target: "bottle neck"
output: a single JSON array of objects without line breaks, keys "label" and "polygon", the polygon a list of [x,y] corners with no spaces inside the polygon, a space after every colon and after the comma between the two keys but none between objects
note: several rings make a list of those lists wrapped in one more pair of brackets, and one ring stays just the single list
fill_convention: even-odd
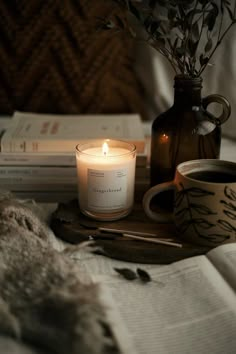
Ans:
[{"label": "bottle neck", "polygon": [[182,109],[201,105],[201,99],[202,79],[200,78],[191,78],[183,76],[176,76],[175,78],[174,93],[174,106],[181,107]]}]

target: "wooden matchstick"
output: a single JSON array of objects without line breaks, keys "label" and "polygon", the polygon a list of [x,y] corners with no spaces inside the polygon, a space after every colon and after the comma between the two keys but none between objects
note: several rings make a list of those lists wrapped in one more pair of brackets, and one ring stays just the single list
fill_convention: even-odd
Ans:
[{"label": "wooden matchstick", "polygon": [[149,238],[127,233],[123,233],[122,235],[126,237],[127,237],[138,240],[146,242],[161,244],[169,246],[182,248],[182,244],[177,243],[173,242],[169,242],[162,239]]},{"label": "wooden matchstick", "polygon": [[122,234],[127,233],[136,235],[146,237],[144,236],[153,237],[158,237],[158,235],[154,233],[141,232],[128,230],[119,229],[107,228],[103,227],[99,227],[98,230],[105,232],[116,233]]},{"label": "wooden matchstick", "polygon": [[159,239],[157,240],[170,241],[174,241],[174,239],[172,238],[163,238],[158,236],[158,234],[154,233],[142,232],[129,230],[119,229],[109,228],[99,227],[98,229],[99,231],[111,233],[124,234],[126,233],[127,234],[144,237],[157,238]]}]

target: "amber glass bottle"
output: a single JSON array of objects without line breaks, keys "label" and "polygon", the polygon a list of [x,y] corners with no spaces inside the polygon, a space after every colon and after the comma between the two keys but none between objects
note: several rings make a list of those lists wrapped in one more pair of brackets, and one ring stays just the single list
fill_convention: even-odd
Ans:
[{"label": "amber glass bottle", "polygon": [[[151,186],[173,179],[176,166],[183,161],[205,158],[212,159],[219,158],[221,139],[221,129],[220,125],[227,120],[230,114],[230,106],[227,100],[223,96],[217,95],[210,95],[205,98],[201,98],[202,79],[183,76],[176,76],[174,88],[174,102],[173,106],[154,120],[152,127],[151,150]],[[214,102],[221,104],[223,110],[220,117],[215,117],[210,113],[206,109],[209,104]]]}]

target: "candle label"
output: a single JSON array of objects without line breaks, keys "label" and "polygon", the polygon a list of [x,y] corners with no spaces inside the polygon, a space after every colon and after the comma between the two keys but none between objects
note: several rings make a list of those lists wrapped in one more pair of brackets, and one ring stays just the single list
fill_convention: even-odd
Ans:
[{"label": "candle label", "polygon": [[127,201],[127,169],[123,169],[108,171],[100,170],[88,169],[88,206],[91,211],[107,211],[123,209],[126,207]]}]

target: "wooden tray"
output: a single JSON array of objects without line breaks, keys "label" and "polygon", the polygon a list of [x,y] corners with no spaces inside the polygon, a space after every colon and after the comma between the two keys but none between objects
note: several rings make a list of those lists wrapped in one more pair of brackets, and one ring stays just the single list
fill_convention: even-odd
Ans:
[{"label": "wooden tray", "polygon": [[[51,226],[56,236],[70,243],[76,244],[89,239],[92,234],[102,238],[95,241],[102,249],[100,253],[109,257],[121,260],[140,263],[166,264],[193,256],[203,254],[207,252],[209,248],[197,246],[183,242],[178,238],[173,224],[158,224],[151,221],[147,218],[142,209],[141,204],[136,204],[132,213],[124,219],[112,222],[99,222],[88,218],[81,213],[78,204],[77,199],[67,203],[60,203],[55,211],[52,215],[51,222]],[[98,227],[102,227],[131,230],[132,231],[153,232],[157,233],[159,237],[166,238],[172,237],[175,241],[182,244],[182,248],[173,247],[169,246],[132,240],[125,240],[122,236],[118,237],[115,233],[105,234],[98,231]]]}]

